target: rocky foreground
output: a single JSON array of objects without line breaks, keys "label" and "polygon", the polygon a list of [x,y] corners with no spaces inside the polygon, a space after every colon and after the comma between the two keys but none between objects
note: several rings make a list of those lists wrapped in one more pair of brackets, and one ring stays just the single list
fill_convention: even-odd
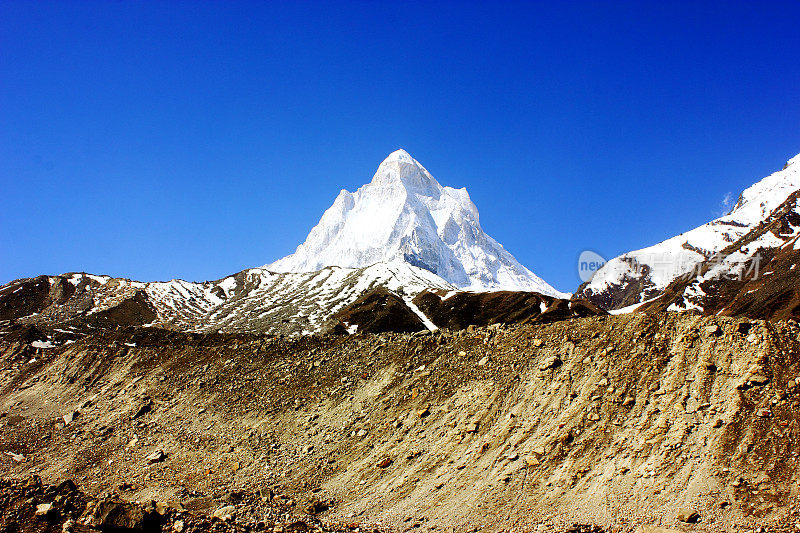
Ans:
[{"label": "rocky foreground", "polygon": [[[46,331],[6,323],[0,340],[0,488],[0,531],[120,531],[131,527],[155,531],[337,530],[574,531],[690,531],[770,530],[794,532],[798,522],[798,436],[800,432],[800,327],[793,321],[776,323],[674,313],[584,317],[547,324],[476,327],[455,331],[310,336],[295,338],[255,335],[180,333],[148,328],[106,330],[86,327]],[[141,517],[140,523],[115,523],[115,516]]]}]

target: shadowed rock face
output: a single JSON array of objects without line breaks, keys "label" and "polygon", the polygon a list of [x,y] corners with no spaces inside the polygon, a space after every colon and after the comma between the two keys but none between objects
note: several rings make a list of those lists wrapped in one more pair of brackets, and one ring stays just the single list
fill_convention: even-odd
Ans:
[{"label": "shadowed rock face", "polygon": [[[436,327],[457,330],[473,326],[481,327],[493,324],[545,323],[579,317],[603,315],[608,313],[588,301],[571,301],[529,292],[505,291],[478,293],[459,292],[454,294],[425,291],[411,301]],[[338,324],[332,332],[344,333],[355,325],[357,332],[415,332],[427,329],[422,320],[401,297],[382,287],[378,287],[335,314]]]},{"label": "shadowed rock face", "polygon": [[335,317],[345,326],[357,326],[357,332],[377,333],[393,331],[402,333],[419,331],[427,329],[422,321],[406,304],[400,297],[384,288],[379,287],[361,297],[352,304],[337,313]]},{"label": "shadowed rock face", "polygon": [[498,323],[506,324],[544,322],[548,322],[582,316],[599,315],[608,313],[588,301],[572,301],[555,298],[531,292],[503,291],[479,293],[457,293],[446,298],[437,293],[426,291],[417,296],[412,302],[439,328],[463,329],[471,325],[482,326]]},{"label": "shadowed rock face", "polygon": [[36,278],[17,280],[0,288],[0,320],[19,320],[24,323],[44,325],[73,324],[90,324],[103,327],[134,326],[148,324],[157,318],[157,314],[145,291],[140,289],[121,291],[106,305],[98,309],[93,309],[95,302],[90,292],[85,289],[91,285],[88,278],[77,284],[70,283],[66,276],[40,276]]},{"label": "shadowed rock face", "polygon": [[0,320],[7,320],[19,318],[39,313],[50,306],[63,304],[75,293],[75,287],[62,278],[58,278],[51,286],[48,276],[37,276],[39,277],[25,279],[0,287]]}]

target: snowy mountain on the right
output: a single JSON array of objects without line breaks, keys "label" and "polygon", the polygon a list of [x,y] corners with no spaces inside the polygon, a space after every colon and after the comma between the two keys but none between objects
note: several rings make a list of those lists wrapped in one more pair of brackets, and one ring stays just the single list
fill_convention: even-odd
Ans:
[{"label": "snowy mountain on the right", "polygon": [[629,252],[611,260],[598,270],[590,280],[579,287],[574,297],[587,299],[608,310],[673,311],[694,310],[705,314],[740,315],[766,319],[800,318],[800,242],[800,154],[788,161],[781,170],[762,179],[744,191],[730,213],[701,226],[644,249]]}]

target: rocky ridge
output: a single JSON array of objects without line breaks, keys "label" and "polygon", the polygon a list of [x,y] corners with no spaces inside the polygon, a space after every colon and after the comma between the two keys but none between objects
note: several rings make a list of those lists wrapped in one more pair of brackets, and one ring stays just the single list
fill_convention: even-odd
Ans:
[{"label": "rocky ridge", "polygon": [[36,324],[49,328],[87,325],[92,327],[147,326],[186,331],[213,331],[261,333],[294,335],[315,333],[328,330],[336,325],[335,314],[371,290],[382,287],[395,293],[410,309],[413,296],[424,290],[433,289],[451,290],[456,288],[427,271],[404,263],[393,263],[354,269],[328,267],[317,272],[280,274],[261,269],[250,269],[214,282],[193,283],[179,280],[145,283],[123,279],[77,273],[17,280],[0,287],[0,320],[13,320],[22,324]]},{"label": "rocky ridge", "polygon": [[[650,247],[624,254],[609,261],[576,291],[576,296],[587,299],[608,310],[633,309],[638,305],[651,308],[733,314],[746,312],[755,318],[768,318],[772,316],[793,316],[791,309],[777,309],[794,297],[786,292],[788,278],[796,282],[793,250],[797,235],[798,219],[797,195],[800,190],[800,154],[788,161],[783,169],[766,177],[744,191],[730,213],[704,225]],[[777,283],[781,288],[770,289],[772,278],[764,278],[778,271],[786,280]],[[761,291],[770,294],[763,299],[759,296],[749,297],[747,291]],[[774,300],[773,305],[761,300]]]}]

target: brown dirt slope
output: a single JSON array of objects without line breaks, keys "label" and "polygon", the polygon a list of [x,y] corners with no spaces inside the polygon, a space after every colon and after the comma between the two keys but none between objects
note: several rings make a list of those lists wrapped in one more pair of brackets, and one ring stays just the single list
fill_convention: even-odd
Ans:
[{"label": "brown dirt slope", "polygon": [[[261,336],[180,333],[148,329],[90,330],[51,334],[56,348],[36,348],[19,340],[0,341],[0,477],[25,480],[36,473],[52,485],[71,477],[92,497],[114,496],[127,500],[173,502],[192,512],[211,515],[228,506],[236,512],[232,520],[260,520],[269,528],[283,528],[312,511],[326,522],[403,530],[562,530],[574,523],[592,523],[624,532],[647,524],[694,531],[725,531],[762,526],[789,531],[797,517],[800,416],[800,329],[794,321],[774,323],[672,313],[578,318],[554,323],[488,327],[418,336],[392,333],[284,338]],[[242,495],[255,495],[282,510],[276,513],[242,500]]]}]

